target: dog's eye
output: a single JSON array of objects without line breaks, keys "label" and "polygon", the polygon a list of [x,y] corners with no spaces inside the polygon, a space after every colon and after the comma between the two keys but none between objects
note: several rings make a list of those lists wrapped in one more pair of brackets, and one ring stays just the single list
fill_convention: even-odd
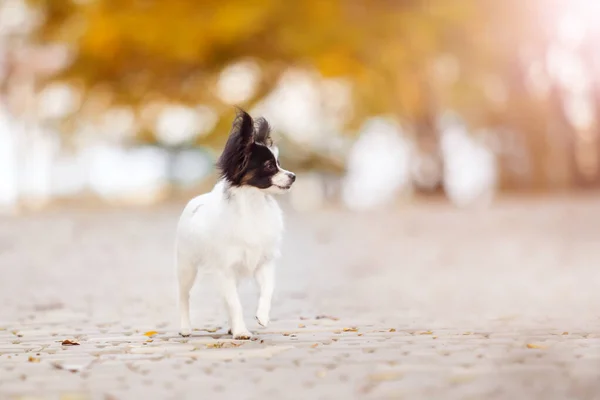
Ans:
[{"label": "dog's eye", "polygon": [[271,162],[267,162],[265,165],[266,170],[268,171],[272,171],[276,169],[275,165]]}]

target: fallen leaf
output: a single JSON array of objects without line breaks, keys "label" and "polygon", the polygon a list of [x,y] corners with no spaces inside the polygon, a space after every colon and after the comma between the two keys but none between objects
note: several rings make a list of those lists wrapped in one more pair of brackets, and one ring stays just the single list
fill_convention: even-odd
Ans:
[{"label": "fallen leaf", "polygon": [[359,329],[355,327],[352,327],[348,328],[343,328],[343,331],[346,332],[357,332],[358,330]]},{"label": "fallen leaf", "polygon": [[471,332],[464,332],[463,335],[470,335],[473,333]]},{"label": "fallen leaf", "polygon": [[396,332],[396,329],[392,328],[388,330],[390,331],[388,332]]},{"label": "fallen leaf", "polygon": [[570,333],[566,332],[563,332],[562,335],[567,335]]},{"label": "fallen leaf", "polygon": [[300,320],[307,320],[310,318],[302,316],[301,315]]},{"label": "fallen leaf", "polygon": [[29,362],[34,363],[38,363],[40,362],[40,358],[35,357],[31,356],[28,359]]},{"label": "fallen leaf", "polygon": [[55,368],[59,370],[64,370],[75,373],[80,371],[85,367],[82,365],[64,365],[57,362],[52,362],[51,365]]},{"label": "fallen leaf", "polygon": [[425,332],[420,332],[419,335],[430,335],[434,332],[430,331],[423,331]]},{"label": "fallen leaf", "polygon": [[215,343],[210,343],[206,344],[206,348],[221,348],[225,345],[224,344],[223,342],[219,342]]},{"label": "fallen leaf", "polygon": [[545,349],[546,347],[541,345],[529,343],[529,344],[526,345],[527,348],[532,349]]},{"label": "fallen leaf", "polygon": [[72,341],[68,339],[64,340],[63,340],[61,344],[64,346],[76,346],[81,345],[78,342]]},{"label": "fallen leaf", "polygon": [[307,327],[303,324],[300,324],[299,323],[298,328],[304,328]]},{"label": "fallen leaf", "polygon": [[319,344],[317,343],[315,343],[309,347],[314,348],[318,347]]},{"label": "fallen leaf", "polygon": [[318,320],[323,319],[328,319],[336,321],[340,320],[339,319],[339,318],[327,315],[319,315],[314,318]]},{"label": "fallen leaf", "polygon": [[436,339],[439,337],[437,336],[432,336],[432,339]]},{"label": "fallen leaf", "polygon": [[369,375],[369,380],[377,382],[391,381],[400,379],[404,376],[401,372],[391,371],[386,371],[388,372],[383,372]]},{"label": "fallen leaf", "polygon": [[144,333],[145,336],[150,337],[151,337],[158,334],[158,332],[154,331],[148,331]]},{"label": "fallen leaf", "polygon": [[290,336],[290,333],[289,332],[285,332],[284,331],[283,336]]}]

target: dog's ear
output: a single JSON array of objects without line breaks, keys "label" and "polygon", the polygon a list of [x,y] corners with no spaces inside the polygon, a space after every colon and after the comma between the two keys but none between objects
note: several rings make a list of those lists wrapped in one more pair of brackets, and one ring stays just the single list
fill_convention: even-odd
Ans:
[{"label": "dog's ear", "polygon": [[224,149],[216,165],[220,171],[222,176],[234,185],[239,185],[249,162],[252,145],[254,142],[254,122],[250,115],[241,109],[237,109],[237,114]]},{"label": "dog's ear", "polygon": [[256,130],[255,141],[268,147],[273,147],[273,141],[271,137],[271,128],[269,124],[265,118],[261,117],[256,120]]}]

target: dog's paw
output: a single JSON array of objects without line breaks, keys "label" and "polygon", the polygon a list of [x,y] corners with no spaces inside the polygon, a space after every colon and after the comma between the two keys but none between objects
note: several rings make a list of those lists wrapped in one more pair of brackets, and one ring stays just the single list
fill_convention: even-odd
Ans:
[{"label": "dog's paw", "polygon": [[252,338],[252,334],[248,331],[239,331],[241,332],[236,332],[231,335],[233,335],[233,339],[238,340],[249,340]]},{"label": "dog's paw", "polygon": [[267,327],[268,326],[270,321],[269,316],[268,314],[264,313],[257,312],[257,314],[255,317],[255,318],[259,324],[263,327]]},{"label": "dog's paw", "polygon": [[179,333],[180,336],[185,337],[189,337],[191,334],[192,333],[188,330],[181,330]]}]

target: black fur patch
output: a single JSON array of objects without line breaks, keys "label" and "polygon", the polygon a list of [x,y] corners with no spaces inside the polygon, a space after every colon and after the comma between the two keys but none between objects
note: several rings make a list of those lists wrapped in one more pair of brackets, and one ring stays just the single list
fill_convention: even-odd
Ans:
[{"label": "black fur patch", "polygon": [[272,186],[271,178],[278,172],[278,163],[272,151],[267,147],[273,144],[270,134],[270,126],[264,118],[257,119],[256,124],[248,113],[239,109],[223,152],[217,162],[217,166],[221,173],[221,176],[233,186],[250,185],[258,188],[265,189]]},{"label": "black fur patch", "polygon": [[252,147],[250,161],[243,179],[243,184],[250,185],[261,189],[265,189],[272,186],[271,178],[278,172],[277,161],[272,151],[263,145],[254,143]]},{"label": "black fur patch", "polygon": [[256,124],[256,142],[265,145],[269,147],[273,145],[273,141],[271,137],[271,128],[269,124],[265,118],[261,117],[256,120],[255,126]]}]

